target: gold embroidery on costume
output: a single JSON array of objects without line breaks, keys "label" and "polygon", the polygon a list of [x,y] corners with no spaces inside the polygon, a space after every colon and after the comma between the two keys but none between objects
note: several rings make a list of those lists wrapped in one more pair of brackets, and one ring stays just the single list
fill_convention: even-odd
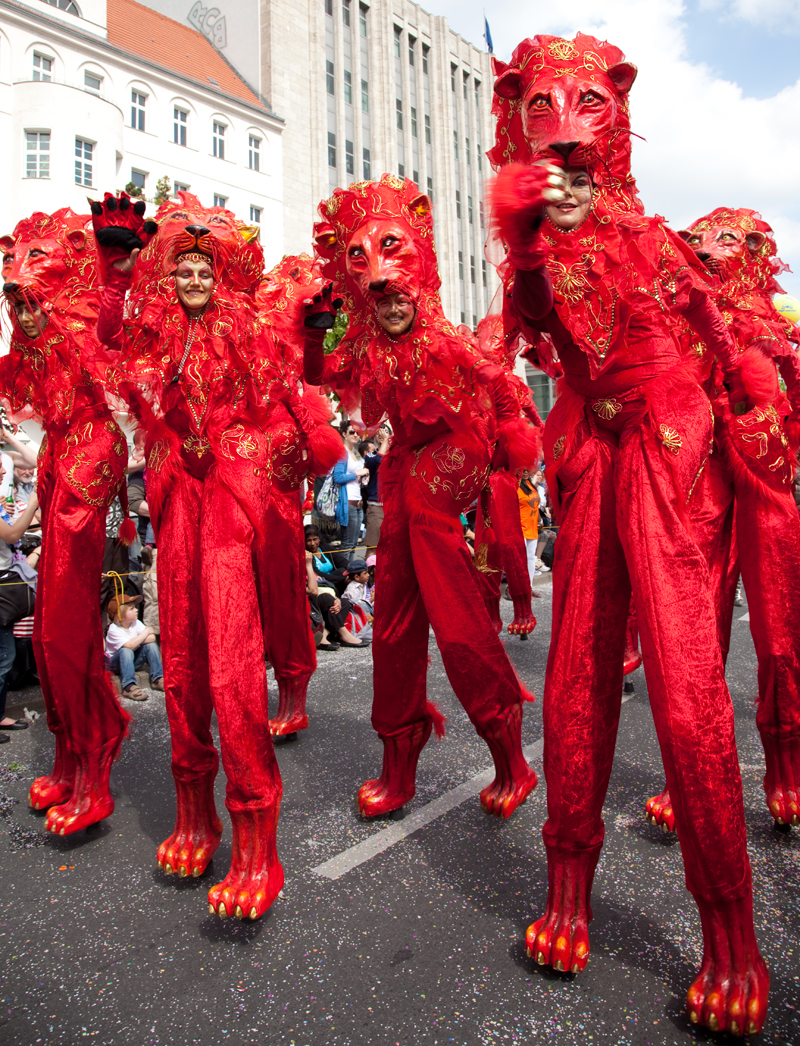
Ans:
[{"label": "gold embroidery on costume", "polygon": [[595,412],[600,419],[608,421],[614,418],[622,409],[622,405],[615,398],[604,398],[594,402],[591,409]]},{"label": "gold embroidery on costume", "polygon": [[196,454],[198,458],[202,458],[206,453],[211,451],[211,447],[210,443],[206,437],[191,434],[182,441],[182,448],[188,453],[192,453]]},{"label": "gold embroidery on costume", "polygon": [[663,424],[659,428],[659,435],[662,443],[667,450],[677,455],[682,447],[682,439],[677,430]]},{"label": "gold embroidery on costume", "polygon": [[562,434],[555,442],[553,446],[553,458],[554,462],[559,460],[564,451],[566,440],[566,436]]},{"label": "gold embroidery on costume", "polygon": [[148,468],[155,473],[159,473],[167,459],[169,452],[169,446],[166,440],[159,440],[152,445],[148,457]]}]

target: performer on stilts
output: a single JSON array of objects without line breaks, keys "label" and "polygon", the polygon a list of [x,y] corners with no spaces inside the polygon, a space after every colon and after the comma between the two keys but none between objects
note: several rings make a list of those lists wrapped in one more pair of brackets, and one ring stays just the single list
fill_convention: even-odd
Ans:
[{"label": "performer on stilts", "polygon": [[139,232],[124,195],[91,205],[99,240],[105,252],[108,270],[98,330],[102,342],[120,351],[120,387],[144,433],[149,503],[159,547],[160,601],[167,710],[170,723],[177,810],[175,830],[158,848],[159,867],[182,876],[201,876],[219,845],[222,828],[212,793],[219,760],[210,733],[212,709],[217,714],[222,759],[227,779],[226,802],[233,828],[232,866],[226,878],[208,891],[209,910],[222,917],[258,918],[272,905],[285,879],[275,844],[282,785],[270,738],[264,642],[255,568],[264,522],[261,514],[272,469],[268,437],[274,405],[265,400],[257,383],[262,371],[273,372],[272,348],[259,324],[252,296],[263,271],[263,253],[252,231],[223,208],[204,209],[192,195],[184,193],[158,210],[158,234],[140,256],[134,242]]},{"label": "performer on stilts", "polygon": [[769,977],[755,938],[743,806],[731,701],[725,684],[708,569],[687,522],[685,501],[707,459],[713,425],[708,400],[684,361],[674,329],[686,319],[720,362],[733,404],[748,405],[738,354],[704,285],[692,252],[656,218],[644,217],[631,174],[627,93],[637,72],[617,49],[580,33],[573,42],[543,35],[519,44],[509,66],[495,61],[497,134],[491,158],[501,169],[494,192],[495,218],[509,254],[503,273],[509,312],[535,345],[544,331],[543,356],[554,346],[566,375],[544,429],[548,483],[560,527],[554,569],[553,636],[546,674],[544,716],[548,817],[543,831],[548,861],[549,891],[545,915],[528,928],[526,946],[537,962],[578,973],[588,962],[591,887],[603,840],[602,808],[610,775],[620,711],[626,622],[633,593],[650,701],[681,838],[687,886],[698,904],[704,939],[703,964],[686,997],[691,1022],[740,1035],[758,1033],[766,1016]]},{"label": "performer on stilts", "polygon": [[39,453],[37,488],[42,517],[42,554],[39,562],[33,645],[51,732],[55,735],[56,750],[53,771],[33,782],[28,799],[32,808],[47,811],[45,826],[53,834],[70,835],[109,816],[115,810],[108,779],[126,733],[129,716],[121,709],[105,667],[99,596],[108,507],[119,495],[125,516],[119,537],[129,545],[136,531],[128,518],[124,475],[128,458],[127,441],[108,408],[98,369],[99,346],[95,332],[100,296],[94,238],[89,228],[89,217],[64,208],[50,215],[38,212],[18,224],[12,236],[2,239],[4,291],[12,322],[10,353],[0,360],[0,392],[11,420],[36,419],[46,432]]},{"label": "performer on stilts", "polygon": [[[702,363],[705,387],[714,408],[714,448],[689,505],[694,531],[708,562],[712,581],[723,662],[728,654],[737,580],[741,571],[747,597],[750,627],[758,660],[758,701],[756,719],[766,758],[765,793],[768,808],[778,827],[800,826],[800,558],[800,522],[793,494],[800,402],[800,359],[791,339],[797,340],[797,330],[774,309],[771,295],[782,292],[775,279],[785,267],[778,258],[773,231],[757,212],[747,209],[718,208],[680,234],[712,272],[714,297],[740,352],[744,382],[755,409],[741,415],[732,411],[722,372],[704,342],[691,331],[686,331],[687,352]],[[667,830],[676,830],[675,814],[668,790],[647,802],[647,818]],[[778,372],[786,385],[786,395],[778,388]]]},{"label": "performer on stilts", "polygon": [[[523,420],[502,368],[484,361],[475,347],[446,320],[441,309],[430,200],[412,183],[385,174],[380,182],[359,183],[320,204],[321,222],[315,226],[315,238],[324,276],[333,281],[333,293],[343,299],[350,326],[336,352],[324,358],[321,333],[307,327],[306,381],[333,386],[349,414],[359,409],[368,430],[388,415],[394,434],[391,450],[381,465],[380,480],[385,516],[381,531],[380,598],[375,617],[373,725],[385,745],[381,777],[365,782],[358,795],[363,816],[376,816],[400,808],[414,795],[417,760],[434,727],[440,734],[444,719],[426,696],[428,633],[432,625],[451,685],[480,736],[487,742],[495,762],[496,778],[480,795],[486,811],[507,818],[537,784],[521,752],[522,703],[529,697],[516,676],[481,600],[459,518],[485,486],[493,458],[497,467],[518,468],[537,459],[536,431]],[[306,323],[328,325],[332,316],[324,301],[312,305]]]}]

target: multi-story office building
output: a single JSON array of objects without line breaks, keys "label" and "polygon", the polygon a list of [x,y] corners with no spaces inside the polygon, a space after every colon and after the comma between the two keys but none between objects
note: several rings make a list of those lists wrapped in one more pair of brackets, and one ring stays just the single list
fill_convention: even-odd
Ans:
[{"label": "multi-story office building", "polygon": [[484,187],[489,168],[484,154],[492,139],[491,105],[492,79],[489,56],[450,30],[444,17],[434,16],[406,0],[264,0],[261,15],[261,88],[287,123],[283,138],[285,182],[285,240],[288,251],[307,249],[317,203],[338,186],[388,173],[409,177],[432,196],[445,311],[451,319],[474,326],[486,312],[498,281],[482,255],[486,234]]},{"label": "multi-story office building", "polygon": [[88,212],[87,199],[132,183],[150,199],[156,194],[156,182],[166,177],[171,191],[188,188],[206,205],[223,204],[245,220],[260,224],[267,259],[271,264],[283,254],[281,120],[232,67],[203,32],[128,0],[0,0],[0,124],[7,149],[0,184],[0,232],[10,231],[17,220],[37,210],[50,211],[68,205],[78,212]]}]

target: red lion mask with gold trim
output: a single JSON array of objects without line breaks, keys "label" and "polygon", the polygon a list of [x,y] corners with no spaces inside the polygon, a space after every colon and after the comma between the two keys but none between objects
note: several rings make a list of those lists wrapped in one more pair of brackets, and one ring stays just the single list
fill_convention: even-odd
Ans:
[{"label": "red lion mask with gold trim", "polygon": [[777,247],[772,229],[762,218],[758,212],[747,208],[736,209],[719,207],[680,232],[681,236],[720,281],[737,279],[770,295],[783,292],[775,278],[789,268],[777,256]]}]

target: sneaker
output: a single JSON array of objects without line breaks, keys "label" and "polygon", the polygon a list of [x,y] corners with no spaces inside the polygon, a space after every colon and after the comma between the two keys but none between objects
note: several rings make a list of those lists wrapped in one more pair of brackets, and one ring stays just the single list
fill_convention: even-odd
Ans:
[{"label": "sneaker", "polygon": [[544,573],[550,572],[550,568],[544,564],[544,563],[541,559],[537,558],[536,561],[536,565],[537,571]]},{"label": "sneaker", "polygon": [[148,699],[148,695],[140,688],[135,684],[133,684],[122,691],[122,696],[130,700],[139,701],[145,701]]},{"label": "sneaker", "polygon": [[740,607],[744,605],[743,595],[742,591],[741,586],[737,586],[735,595],[734,606]]},{"label": "sneaker", "polygon": [[164,692],[164,681],[162,676],[157,679],[151,680],[150,685],[150,689],[157,691]]}]

